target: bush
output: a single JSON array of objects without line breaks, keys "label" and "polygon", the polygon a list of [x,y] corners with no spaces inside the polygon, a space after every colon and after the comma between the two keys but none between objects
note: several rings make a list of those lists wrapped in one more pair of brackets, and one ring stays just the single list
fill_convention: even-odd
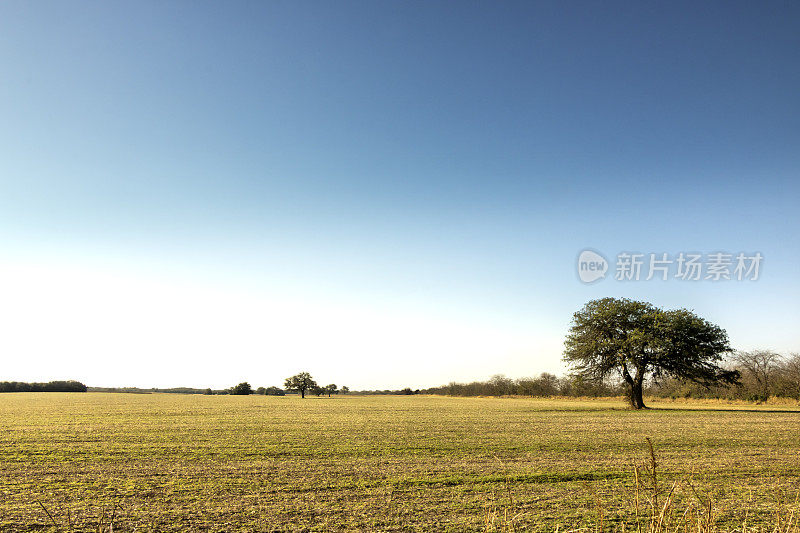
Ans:
[{"label": "bush", "polygon": [[230,395],[248,395],[252,394],[252,390],[250,384],[246,382],[243,382],[230,389]]}]

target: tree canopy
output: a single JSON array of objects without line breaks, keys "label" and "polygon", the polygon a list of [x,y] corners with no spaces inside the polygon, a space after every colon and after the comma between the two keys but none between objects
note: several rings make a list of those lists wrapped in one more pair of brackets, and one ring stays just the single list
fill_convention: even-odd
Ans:
[{"label": "tree canopy", "polygon": [[230,395],[248,395],[252,394],[252,389],[249,383],[243,382],[235,386],[230,389]]},{"label": "tree canopy", "polygon": [[305,394],[307,390],[313,390],[319,387],[317,384],[308,372],[302,372],[285,379],[284,388],[288,391],[295,391],[300,393],[302,398],[305,398]]},{"label": "tree canopy", "polygon": [[736,383],[739,378],[739,372],[726,370],[719,366],[723,356],[731,351],[726,331],[685,309],[662,310],[649,303],[627,299],[604,298],[588,302],[580,311],[574,314],[571,327],[565,342],[564,360],[573,366],[576,375],[588,380],[601,380],[611,375],[619,375],[627,385],[630,405],[636,409],[645,407],[642,396],[644,380],[648,377],[656,380],[668,376],[692,380],[705,386]]}]

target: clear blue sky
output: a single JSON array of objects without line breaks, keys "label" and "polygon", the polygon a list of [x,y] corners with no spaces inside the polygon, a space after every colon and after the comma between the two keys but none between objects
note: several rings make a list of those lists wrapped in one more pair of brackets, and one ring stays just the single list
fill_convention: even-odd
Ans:
[{"label": "clear blue sky", "polygon": [[[280,384],[288,372],[307,369],[321,379],[358,388],[421,387],[503,373],[514,377],[562,370],[560,346],[572,313],[592,297],[629,296],[667,307],[688,307],[726,328],[735,347],[800,351],[800,5],[793,2],[117,2],[7,2],[0,3],[0,315],[9,333],[0,336],[4,379],[80,378],[92,385],[225,386],[245,378],[255,385]],[[613,257],[619,252],[762,252],[762,278],[754,282],[578,282],[574,258],[587,246]]]}]

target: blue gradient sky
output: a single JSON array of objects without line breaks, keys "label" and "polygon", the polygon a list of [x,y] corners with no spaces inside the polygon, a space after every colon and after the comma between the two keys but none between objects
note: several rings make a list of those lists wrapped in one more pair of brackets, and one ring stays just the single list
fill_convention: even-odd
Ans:
[{"label": "blue gradient sky", "polygon": [[[255,385],[280,384],[289,372],[307,369],[322,380],[363,388],[422,387],[504,373],[515,377],[563,369],[559,350],[572,313],[592,297],[629,296],[667,307],[689,307],[727,329],[735,347],[800,351],[800,178],[800,5],[788,2],[631,2],[627,3],[565,2],[11,2],[0,3],[0,311],[9,333],[0,337],[5,379],[79,378],[92,385],[227,386],[245,378]],[[605,252],[760,251],[766,259],[758,282],[602,282],[583,286],[575,276],[575,257],[586,246]]]}]

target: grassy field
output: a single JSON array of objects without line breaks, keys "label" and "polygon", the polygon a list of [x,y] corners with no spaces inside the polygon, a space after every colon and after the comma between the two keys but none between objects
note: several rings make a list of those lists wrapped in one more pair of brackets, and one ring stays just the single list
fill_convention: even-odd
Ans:
[{"label": "grassy field", "polygon": [[621,401],[444,398],[440,396],[299,398],[295,397],[21,393],[0,395],[0,531],[107,530],[113,514],[114,531],[253,531],[410,530],[429,531],[615,529],[635,530],[637,499],[640,516],[645,516],[653,498],[646,436],[652,440],[657,458],[658,508],[671,501],[667,514],[706,521],[710,504],[711,522],[723,531],[762,526],[771,532],[779,519],[791,519],[800,485],[800,414],[781,407],[653,403],[654,409],[641,412],[626,411]]}]

